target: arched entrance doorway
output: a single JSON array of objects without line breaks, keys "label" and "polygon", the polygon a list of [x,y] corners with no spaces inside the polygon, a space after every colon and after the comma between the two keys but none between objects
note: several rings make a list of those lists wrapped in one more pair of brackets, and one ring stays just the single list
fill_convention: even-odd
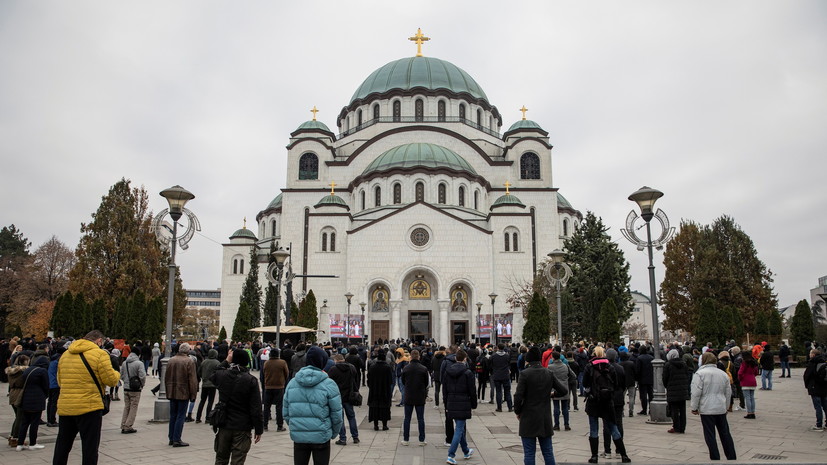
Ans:
[{"label": "arched entrance doorway", "polygon": [[438,315],[439,311],[437,300],[437,280],[429,272],[422,270],[411,272],[403,283],[402,292],[402,304],[403,312],[401,326],[403,336],[415,341],[435,339],[439,333]]}]

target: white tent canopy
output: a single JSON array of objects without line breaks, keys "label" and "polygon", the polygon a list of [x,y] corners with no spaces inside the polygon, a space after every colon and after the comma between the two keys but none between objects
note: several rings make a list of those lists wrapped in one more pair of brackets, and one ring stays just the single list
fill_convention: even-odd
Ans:
[{"label": "white tent canopy", "polygon": [[[284,325],[279,328],[281,334],[292,334],[297,333],[316,332],[318,330],[299,326],[294,326]],[[249,330],[250,332],[267,333],[276,333],[278,328],[274,325],[272,326],[265,326],[253,328]]]}]

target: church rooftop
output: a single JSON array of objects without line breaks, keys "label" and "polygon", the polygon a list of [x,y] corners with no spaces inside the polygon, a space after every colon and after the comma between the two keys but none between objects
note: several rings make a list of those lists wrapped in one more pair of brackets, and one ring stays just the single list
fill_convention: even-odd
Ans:
[{"label": "church rooftop", "polygon": [[411,143],[392,148],[375,159],[365,170],[363,175],[398,168],[412,168],[416,167],[437,168],[447,168],[459,171],[465,171],[476,175],[476,172],[468,162],[450,149],[438,145],[427,143]]}]

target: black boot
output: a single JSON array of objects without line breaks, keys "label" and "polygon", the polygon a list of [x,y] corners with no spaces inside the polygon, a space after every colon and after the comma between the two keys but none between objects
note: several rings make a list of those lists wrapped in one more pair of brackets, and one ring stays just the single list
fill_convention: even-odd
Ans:
[{"label": "black boot", "polygon": [[621,455],[621,459],[622,463],[630,463],[631,459],[627,455],[622,436],[620,439],[614,440],[615,447],[617,452]]},{"label": "black boot", "polygon": [[591,458],[587,461],[590,463],[598,463],[599,438],[595,438],[589,437],[590,448],[592,453]]}]

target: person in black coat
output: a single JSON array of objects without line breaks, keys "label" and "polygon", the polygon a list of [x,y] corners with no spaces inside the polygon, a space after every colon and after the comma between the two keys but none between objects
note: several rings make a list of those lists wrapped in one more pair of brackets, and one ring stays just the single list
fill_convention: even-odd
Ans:
[{"label": "person in black coat", "polygon": [[[350,429],[354,444],[360,443],[355,413],[351,401],[351,395],[354,391],[358,392],[359,382],[359,374],[356,368],[350,363],[340,354],[336,354],[333,358],[335,363],[328,373],[329,378],[334,380],[339,388],[340,394],[342,401],[343,413],[347,420]],[[336,442],[337,445],[346,445],[346,430],[344,422],[340,431],[340,438]]]},{"label": "person in black coat", "polygon": [[233,464],[244,463],[247,454],[252,444],[251,430],[255,431],[254,441],[258,444],[263,433],[263,416],[260,385],[257,378],[248,373],[247,366],[250,362],[248,353],[242,349],[237,349],[232,352],[229,368],[219,369],[214,372],[210,379],[214,384],[219,394],[219,402],[223,402],[226,406],[226,422],[218,428],[215,440],[216,464],[228,464],[231,459]]},{"label": "person in black coat", "polygon": [[626,352],[620,352],[620,358],[621,360],[620,365],[624,370],[625,390],[628,406],[628,416],[633,417],[634,404],[636,391],[636,364],[634,360],[632,360],[630,354]]},{"label": "person in black coat", "polygon": [[641,346],[640,350],[640,354],[637,358],[636,365],[636,373],[640,398],[642,409],[638,414],[642,415],[646,415],[648,406],[653,397],[654,373],[652,362],[655,358],[649,352],[647,346]]},{"label": "person in black coat", "polygon": [[454,463],[454,459],[458,447],[462,448],[465,460],[471,458],[473,450],[468,447],[465,433],[466,421],[471,418],[472,412],[477,406],[474,375],[466,363],[467,355],[464,350],[458,350],[455,355],[455,362],[447,366],[442,374],[443,394],[443,399],[446,411],[446,417],[454,422],[454,434],[448,452],[448,463]]},{"label": "person in black coat", "polygon": [[392,399],[392,394],[393,368],[386,362],[386,351],[383,349],[379,349],[377,358],[370,366],[367,376],[367,383],[369,391],[367,404],[369,408],[368,420],[374,423],[374,430],[378,430],[378,422],[381,421],[383,425],[383,430],[388,430],[387,421],[390,420],[391,414],[390,408]]},{"label": "person in black coat", "polygon": [[[783,343],[782,344],[779,349],[778,355],[781,368],[781,378],[790,378],[790,366],[789,362],[790,352],[790,347]],[[785,373],[786,370],[786,377]]]},{"label": "person in black coat", "polygon": [[[37,450],[46,447],[37,443],[38,430],[42,413],[45,409],[49,391],[48,368],[50,359],[46,356],[38,356],[23,374],[24,386],[21,405],[17,408],[20,413],[20,423],[18,431],[18,450]],[[24,445],[27,429],[29,433],[29,446]]]},{"label": "person in black coat", "polygon": [[[623,412],[625,404],[625,381],[626,377],[625,370],[617,363],[618,354],[616,350],[611,348],[606,351],[606,358],[610,361],[609,366],[614,372],[616,383],[614,387],[613,403],[614,413],[614,422],[621,437],[624,437],[623,420]],[[611,442],[612,436],[609,423],[604,421],[603,424],[603,431],[604,457],[608,458],[612,458],[611,447]]]},{"label": "person in black coat", "polygon": [[441,379],[441,366],[446,356],[444,347],[440,347],[438,351],[435,352],[432,358],[431,367],[435,392],[435,396],[434,398],[435,404],[434,408],[438,410],[439,406]]},{"label": "person in black coat", "polygon": [[685,433],[686,425],[686,402],[690,397],[691,370],[688,368],[676,349],[672,349],[667,354],[667,362],[664,366],[662,378],[666,391],[667,402],[669,406],[673,423],[673,427],[667,431],[670,433],[677,433],[681,434]]},{"label": "person in black coat", "polygon": [[589,391],[586,401],[586,406],[585,410],[589,418],[589,441],[592,455],[588,463],[597,463],[598,459],[599,438],[598,433],[600,418],[607,424],[617,451],[621,456],[622,463],[630,463],[630,459],[627,455],[623,439],[616,425],[614,404],[615,390],[621,389],[622,383],[618,378],[616,371],[610,366],[610,362],[606,359],[603,347],[595,347],[594,352],[594,357],[584,371],[583,383],[585,388]]},{"label": "person in black coat", "polygon": [[568,386],[564,386],[550,371],[541,366],[541,354],[537,346],[532,346],[525,355],[527,366],[520,375],[514,398],[514,411],[519,422],[519,435],[522,440],[524,455],[526,463],[533,462],[536,451],[536,445],[538,441],[546,465],[555,463],[551,438],[553,431],[550,404],[552,396],[559,397],[564,397],[568,395]]},{"label": "person in black coat", "polygon": [[810,429],[817,430],[827,425],[825,422],[824,413],[827,409],[827,383],[823,377],[825,373],[823,370],[827,369],[823,366],[825,359],[822,353],[819,349],[811,349],[808,353],[809,361],[803,375],[803,380],[808,393],[811,397],[816,413],[816,425]]},{"label": "person in black coat", "polygon": [[427,397],[429,381],[429,376],[427,368],[420,362],[420,352],[417,350],[411,350],[411,362],[402,370],[402,382],[405,388],[403,399],[404,406],[403,437],[402,445],[408,445],[410,434],[410,424],[413,411],[415,410],[418,422],[419,441],[421,445],[426,445],[425,438],[425,427],[424,408]]}]

